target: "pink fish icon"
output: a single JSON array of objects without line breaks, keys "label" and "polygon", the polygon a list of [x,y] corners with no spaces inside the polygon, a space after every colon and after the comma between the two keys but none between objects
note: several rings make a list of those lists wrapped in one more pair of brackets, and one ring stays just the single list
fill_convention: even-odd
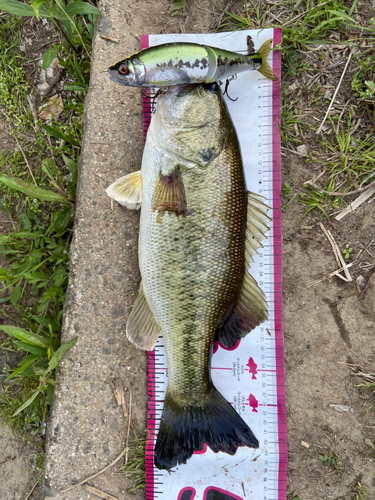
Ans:
[{"label": "pink fish icon", "polygon": [[254,376],[258,373],[257,370],[257,365],[254,361],[252,357],[250,357],[246,366],[250,367],[249,368],[249,373],[252,374],[252,380],[255,380],[256,378],[256,376]]},{"label": "pink fish icon", "polygon": [[[235,494],[217,487],[209,486],[204,491],[203,496],[203,500],[243,500],[243,498]],[[194,500],[196,496],[196,490],[192,487],[184,487],[179,493],[177,500]]]},{"label": "pink fish icon", "polygon": [[259,405],[258,401],[253,394],[250,394],[248,400],[249,402],[249,406],[252,407],[252,412],[258,412],[256,408],[259,406]]}]

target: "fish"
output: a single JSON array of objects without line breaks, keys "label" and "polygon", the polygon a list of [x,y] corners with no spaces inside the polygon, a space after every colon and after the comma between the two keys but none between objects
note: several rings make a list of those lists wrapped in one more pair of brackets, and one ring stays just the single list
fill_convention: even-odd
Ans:
[{"label": "fish", "polygon": [[129,209],[141,208],[138,254],[142,280],[137,298],[126,324],[127,339],[140,349],[152,350],[161,331],[166,351],[168,370],[168,384],[154,454],[156,468],[169,470],[187,460],[206,443],[215,453],[219,451],[234,455],[239,447],[259,448],[259,442],[250,428],[213,385],[210,368],[213,343],[218,342],[230,349],[245,335],[268,318],[268,307],[264,293],[248,270],[266,234],[270,220],[264,197],[247,191],[237,134],[218,83],[170,87],[157,98],[157,108],[151,119],[144,150],[141,169],[117,180],[106,189],[108,195]]},{"label": "fish", "polygon": [[147,48],[113,65],[106,70],[114,82],[127,86],[140,87],[161,87],[181,84],[208,83],[226,79],[233,75],[250,70],[257,70],[264,76],[272,80],[278,80],[267,60],[271,49],[272,40],[267,40],[256,53],[242,54],[219,48],[187,42],[173,42]]}]

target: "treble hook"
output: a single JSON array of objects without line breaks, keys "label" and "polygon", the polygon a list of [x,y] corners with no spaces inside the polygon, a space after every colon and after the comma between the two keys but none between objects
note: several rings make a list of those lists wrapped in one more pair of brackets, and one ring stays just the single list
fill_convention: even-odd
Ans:
[{"label": "treble hook", "polygon": [[232,99],[229,95],[228,93],[228,89],[230,82],[236,79],[237,77],[237,75],[232,75],[230,78],[226,79],[225,88],[223,94],[223,95],[227,95],[227,96],[232,102],[236,102],[238,100],[238,96],[236,99]]}]

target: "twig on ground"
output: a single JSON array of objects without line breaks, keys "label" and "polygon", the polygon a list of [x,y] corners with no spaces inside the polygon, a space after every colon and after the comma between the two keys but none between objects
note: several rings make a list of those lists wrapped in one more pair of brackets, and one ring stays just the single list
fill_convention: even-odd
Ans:
[{"label": "twig on ground", "polygon": [[358,296],[366,292],[365,291],[367,290],[370,279],[372,276],[375,270],[375,267],[373,267],[369,274],[369,275],[366,280],[361,291],[359,292]]},{"label": "twig on ground", "polygon": [[127,433],[126,446],[115,460],[96,473],[84,479],[79,482],[68,487],[61,491],[62,494],[76,487],[84,484],[90,480],[100,475],[106,471],[114,465],[126,454],[126,461],[127,463],[128,450],[128,446],[130,430],[131,414],[131,404],[132,394],[130,391],[129,408],[129,412],[128,429]]},{"label": "twig on ground", "polygon": [[[302,17],[310,11],[311,10],[307,10],[296,16],[290,20],[285,22],[281,27],[282,29],[290,24],[291,24],[297,20],[301,17]],[[324,2],[314,7],[317,9],[329,3],[330,2]]]},{"label": "twig on ground", "polygon": [[354,373],[354,375],[360,376],[370,382],[375,382],[375,373],[373,374],[369,373],[357,372],[358,373]]},{"label": "twig on ground", "polygon": [[57,189],[63,197],[65,197],[67,200],[72,201],[66,194],[57,184],[57,183],[52,180],[49,180],[49,183]]},{"label": "twig on ground", "polygon": [[105,35],[101,35],[101,37],[102,39],[110,41],[114,43],[119,44],[120,42],[119,40],[112,37],[106,36]]},{"label": "twig on ground", "polygon": [[235,1],[236,0],[229,0],[218,19],[213,23],[213,27],[215,28],[219,28],[220,25],[226,12],[228,11]]},{"label": "twig on ground", "polygon": [[[345,268],[341,267],[335,271],[331,272],[328,276],[319,278],[318,279],[311,282],[305,287],[308,288],[317,284],[326,279],[328,279],[336,275],[337,276],[341,278],[343,278],[340,274],[344,269]],[[346,268],[350,268],[351,267],[355,264],[357,263],[357,260],[346,265]]]},{"label": "twig on ground", "polygon": [[338,122],[336,128],[336,133],[340,132],[339,131],[339,128],[341,120],[346,108],[350,101],[350,98],[345,104],[339,116]]},{"label": "twig on ground", "polygon": [[327,111],[321,124],[316,132],[316,135],[320,133],[325,122],[329,114],[337,94],[340,87],[345,74],[349,63],[353,53],[353,48],[350,52],[345,66],[338,84]]},{"label": "twig on ground", "polygon": [[[342,255],[340,250],[337,245],[332,235],[329,230],[326,230],[322,223],[319,223],[320,226],[327,238],[330,243],[336,259],[336,261],[339,267],[342,267],[346,277],[345,281],[352,281],[352,278],[348,270],[348,267]],[[343,278],[343,277],[338,274],[339,277]]]},{"label": "twig on ground", "polygon": [[122,406],[124,417],[127,418],[128,416],[128,412],[126,408],[124,393],[124,389],[123,387],[122,380],[118,378],[113,381],[113,383],[111,380],[111,385],[113,390],[117,405]]},{"label": "twig on ground", "polygon": [[1,465],[9,461],[12,461],[16,459],[17,458],[16,456],[12,457],[9,456],[7,457],[3,460],[0,462],[0,466]]},{"label": "twig on ground", "polygon": [[[374,181],[368,185],[364,186],[361,187],[352,191],[342,193],[338,192],[331,192],[324,190],[320,188],[311,181],[307,181],[304,185],[309,185],[321,193],[326,194],[330,196],[340,197],[347,196],[360,193],[373,186],[375,186],[375,181]],[[370,175],[370,178],[375,175],[375,173]]]},{"label": "twig on ground", "polygon": [[25,500],[28,500],[38,484],[38,481],[37,481],[32,488],[26,497]]},{"label": "twig on ground", "polygon": [[298,152],[291,149],[287,148],[281,146],[281,149],[289,152],[299,156],[306,157],[304,154]]},{"label": "twig on ground", "polygon": [[117,497],[116,497],[97,489],[97,488],[85,484],[83,487],[85,490],[105,500],[118,500]]},{"label": "twig on ground", "polygon": [[129,400],[129,414],[128,425],[126,443],[126,449],[125,460],[125,464],[127,464],[128,460],[128,447],[130,431],[131,415],[131,406],[132,398],[132,394],[130,391]]},{"label": "twig on ground", "polygon": [[35,185],[37,186],[37,184],[36,182],[30,166],[23,150],[19,143],[19,142],[16,136],[14,136],[16,140],[19,150],[20,150],[23,157],[29,170],[31,176]]},{"label": "twig on ground", "polygon": [[364,192],[355,200],[335,217],[336,220],[340,220],[349,213],[353,212],[363,203],[375,193],[375,181],[373,181],[373,182],[366,186],[366,191]]}]

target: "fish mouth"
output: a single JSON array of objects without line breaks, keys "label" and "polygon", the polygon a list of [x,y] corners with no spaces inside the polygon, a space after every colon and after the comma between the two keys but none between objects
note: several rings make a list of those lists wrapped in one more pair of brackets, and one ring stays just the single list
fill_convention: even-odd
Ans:
[{"label": "fish mouth", "polygon": [[103,70],[109,74],[110,80],[118,84],[125,86],[129,86],[130,84],[131,83],[127,81],[120,78],[115,71],[110,68]]}]

